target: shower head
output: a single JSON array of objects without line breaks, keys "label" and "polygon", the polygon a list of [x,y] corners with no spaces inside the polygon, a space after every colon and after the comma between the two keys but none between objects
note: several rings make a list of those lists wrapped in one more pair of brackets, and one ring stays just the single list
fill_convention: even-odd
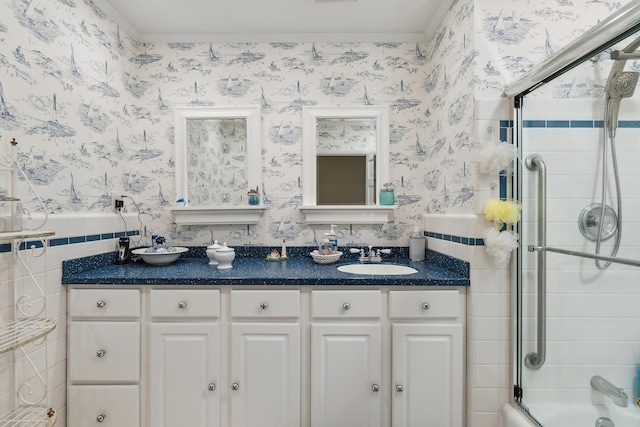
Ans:
[{"label": "shower head", "polygon": [[[614,138],[616,133],[619,109],[620,109],[621,100],[632,96],[636,87],[640,73],[636,72],[625,72],[624,70],[627,60],[620,58],[617,53],[614,57],[613,53],[611,57],[614,61],[605,86],[606,114],[605,120],[610,139]],[[622,54],[633,54],[640,46],[640,36],[634,40],[622,50]]]},{"label": "shower head", "polygon": [[639,72],[627,71],[616,71],[612,70],[605,86],[607,109],[607,115],[606,120],[609,137],[614,138],[616,132],[619,112],[622,99],[631,97],[634,93],[640,74]]},{"label": "shower head", "polygon": [[640,73],[631,71],[621,71],[611,75],[610,75],[605,87],[607,94],[610,99],[617,99],[628,98],[632,96],[636,87]]}]

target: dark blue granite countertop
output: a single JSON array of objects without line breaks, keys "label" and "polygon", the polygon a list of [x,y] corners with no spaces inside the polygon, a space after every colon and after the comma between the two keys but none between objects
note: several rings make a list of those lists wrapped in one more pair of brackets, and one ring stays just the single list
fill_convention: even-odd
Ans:
[{"label": "dark blue granite countertop", "polygon": [[291,257],[287,261],[267,262],[264,257],[252,256],[257,254],[236,249],[237,254],[232,269],[220,270],[213,266],[208,265],[209,260],[204,253],[204,248],[190,248],[189,254],[166,266],[157,266],[149,265],[141,261],[124,265],[113,264],[114,254],[110,253],[63,262],[63,284],[130,285],[203,285],[226,286],[230,285],[283,286],[359,285],[364,286],[469,286],[469,268],[468,263],[428,250],[427,261],[411,261],[404,257],[392,257],[384,259],[382,263],[390,263],[411,266],[419,271],[410,275],[359,275],[340,272],[336,268],[341,265],[357,263],[357,256],[345,256],[335,264],[325,265],[317,265],[308,254],[308,248],[290,250]]}]

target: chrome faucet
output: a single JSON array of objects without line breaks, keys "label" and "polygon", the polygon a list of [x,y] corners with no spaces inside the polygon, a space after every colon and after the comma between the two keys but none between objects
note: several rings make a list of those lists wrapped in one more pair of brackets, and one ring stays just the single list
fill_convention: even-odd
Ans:
[{"label": "chrome faucet", "polygon": [[359,261],[362,263],[379,263],[383,260],[381,254],[390,254],[392,250],[388,249],[379,249],[374,251],[372,246],[370,245],[368,246],[369,252],[367,255],[364,248],[359,249],[355,248],[350,249],[350,253],[360,253]]},{"label": "chrome faucet", "polygon": [[628,397],[623,388],[619,388],[617,387],[607,380],[600,376],[597,375],[592,377],[590,383],[593,388],[599,391],[609,398],[611,398],[614,404],[621,407],[628,407]]}]

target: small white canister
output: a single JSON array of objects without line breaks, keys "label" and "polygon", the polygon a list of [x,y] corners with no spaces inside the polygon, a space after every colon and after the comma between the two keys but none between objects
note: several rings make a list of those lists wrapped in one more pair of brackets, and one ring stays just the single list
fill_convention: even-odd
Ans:
[{"label": "small white canister", "polygon": [[224,246],[218,244],[218,240],[215,240],[213,244],[208,246],[207,245],[206,253],[210,261],[209,264],[210,265],[218,266],[218,262],[216,258],[216,251]]},{"label": "small white canister", "polygon": [[222,247],[216,250],[215,255],[216,259],[218,263],[217,268],[220,269],[232,269],[232,262],[235,258],[235,249],[228,247],[225,242]]},{"label": "small white canister", "polygon": [[14,232],[23,230],[23,207],[20,199],[10,197],[0,196],[0,232]]}]

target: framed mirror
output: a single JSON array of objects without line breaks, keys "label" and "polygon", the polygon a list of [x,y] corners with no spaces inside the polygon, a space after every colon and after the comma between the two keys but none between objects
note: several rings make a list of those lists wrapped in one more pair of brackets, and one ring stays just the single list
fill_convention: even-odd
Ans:
[{"label": "framed mirror", "polygon": [[[261,143],[261,119],[259,106],[237,107],[200,107],[187,106],[175,108],[176,189],[177,199],[183,199],[183,205],[172,209],[177,224],[244,223],[253,223],[257,220],[237,216],[240,211],[257,211],[260,215],[262,209],[259,195],[262,188]],[[249,202],[249,191],[258,193]]]},{"label": "framed mirror", "polygon": [[303,204],[302,208],[308,222],[326,223],[334,215],[335,222],[366,223],[386,222],[389,212],[395,206],[381,206],[378,199],[382,186],[389,180],[389,111],[387,107],[303,107]]}]

